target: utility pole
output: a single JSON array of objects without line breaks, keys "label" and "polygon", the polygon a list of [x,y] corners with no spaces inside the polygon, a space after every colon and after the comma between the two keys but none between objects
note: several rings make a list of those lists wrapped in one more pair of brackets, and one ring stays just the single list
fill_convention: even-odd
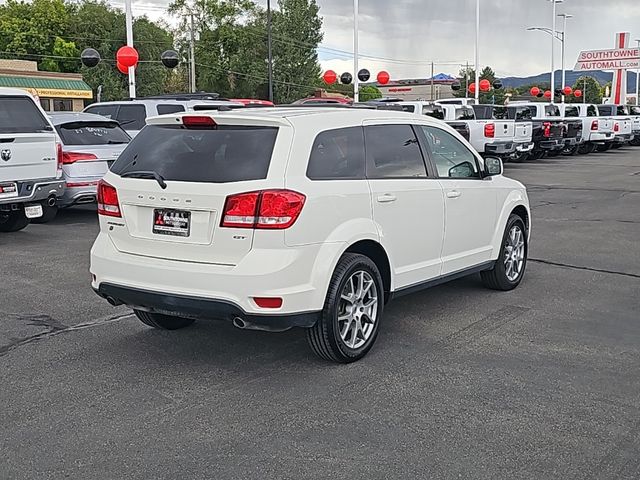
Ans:
[{"label": "utility pole", "polygon": [[[636,105],[640,107],[640,69],[639,69],[637,70],[636,71]],[[640,39],[637,39],[636,41],[638,45],[638,49],[640,50]]]},{"label": "utility pole", "polygon": [[273,102],[273,69],[272,46],[272,28],[271,5],[271,0],[267,0],[267,27],[268,59],[268,97],[269,101]]},{"label": "utility pole", "polygon": [[[557,16],[563,17],[564,21],[563,30],[560,37],[562,48],[561,53],[562,51],[562,83],[561,87],[563,90],[566,85],[565,55],[566,41],[567,23],[567,19],[574,16],[569,14],[564,13]],[[561,103],[565,103],[565,96],[563,92],[561,99]],[[553,35],[556,35],[555,31]]]},{"label": "utility pole", "polygon": [[359,103],[359,79],[358,74],[359,68],[358,55],[359,57],[358,48],[358,33],[359,27],[358,23],[359,9],[359,0],[354,0],[354,73],[353,77],[354,85],[354,103]]},{"label": "utility pole", "polygon": [[195,44],[194,21],[194,14],[190,12],[190,89],[191,93],[196,93],[196,86],[195,63]]},{"label": "utility pole", "polygon": [[552,11],[553,19],[552,17],[551,44],[551,85],[550,89],[551,93],[551,103],[554,103],[555,99],[555,40],[556,30],[557,6],[558,0],[551,0],[552,4]]},{"label": "utility pole", "polygon": [[434,99],[434,63],[432,60],[431,65],[431,93],[430,100],[433,101]]},{"label": "utility pole", "polygon": [[[126,29],[126,41],[128,47],[133,47],[133,31],[132,0],[125,0]],[[128,70],[129,92],[129,97],[135,99],[136,95],[135,68],[136,67],[129,67]]]},{"label": "utility pole", "polygon": [[584,79],[583,96],[583,103],[587,104],[586,103],[587,85],[587,78],[585,75]]},{"label": "utility pole", "polygon": [[479,96],[480,92],[479,86],[480,76],[479,53],[479,48],[480,14],[480,0],[476,0],[476,26],[475,57],[475,103],[479,105]]},{"label": "utility pole", "polygon": [[466,84],[465,87],[465,98],[468,98],[469,78],[469,63],[468,61],[466,62],[465,77]]}]

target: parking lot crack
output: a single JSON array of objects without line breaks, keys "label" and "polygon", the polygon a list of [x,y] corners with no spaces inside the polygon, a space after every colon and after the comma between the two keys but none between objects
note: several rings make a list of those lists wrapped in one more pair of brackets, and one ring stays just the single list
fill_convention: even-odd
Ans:
[{"label": "parking lot crack", "polygon": [[543,259],[529,258],[528,261],[567,268],[580,270],[589,271],[600,273],[623,276],[634,278],[640,278],[640,274],[636,274],[632,273],[616,271],[591,267],[581,266],[546,260]]},{"label": "parking lot crack", "polygon": [[[70,326],[65,326],[45,315],[25,315],[33,325],[40,325],[50,327],[48,331],[40,333],[27,337],[12,339],[12,342],[6,345],[0,346],[0,358],[15,349],[34,342],[45,339],[64,333],[91,328],[116,322],[131,316],[131,312],[126,314],[116,315],[105,317],[95,320]],[[40,317],[47,317],[46,319]]]}]

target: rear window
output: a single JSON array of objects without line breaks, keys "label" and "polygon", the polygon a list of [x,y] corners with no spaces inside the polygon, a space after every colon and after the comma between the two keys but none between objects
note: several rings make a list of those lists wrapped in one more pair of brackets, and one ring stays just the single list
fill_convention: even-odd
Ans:
[{"label": "rear window", "polygon": [[160,104],[158,105],[157,106],[157,111],[159,115],[171,114],[173,113],[184,112],[185,110],[183,106],[182,105],[170,104]]},{"label": "rear window", "polygon": [[575,117],[579,117],[579,111],[578,107],[572,106],[569,106],[565,107],[565,117],[571,117],[569,118]]},{"label": "rear window", "polygon": [[508,108],[509,118],[514,119],[518,121],[526,121],[531,120],[535,114],[535,107],[528,107],[514,107]]},{"label": "rear window", "polygon": [[127,130],[140,130],[146,125],[146,110],[144,105],[121,105],[117,114],[117,119],[121,126],[122,126]]},{"label": "rear window", "polygon": [[129,135],[115,122],[74,122],[56,126],[57,131],[65,145],[97,145],[120,144],[129,143],[130,139]]},{"label": "rear window", "polygon": [[621,116],[629,114],[627,110],[626,106],[622,105],[618,105],[617,108],[617,112],[616,114]]},{"label": "rear window", "polygon": [[640,106],[630,106],[628,107],[631,115],[640,115]]},{"label": "rear window", "polygon": [[444,120],[445,116],[444,113],[444,109],[441,107],[436,106],[432,106],[428,105],[430,106],[423,106],[422,110],[422,114],[436,119],[443,120]]},{"label": "rear window", "polygon": [[412,105],[401,105],[403,111],[413,113],[415,113],[415,107]]},{"label": "rear window", "polygon": [[489,105],[473,105],[472,107],[475,112],[475,115],[478,120],[492,119],[493,113],[493,107]]},{"label": "rear window", "polygon": [[508,112],[506,107],[493,107],[492,112],[492,119],[499,120],[507,120],[508,118]]},{"label": "rear window", "polygon": [[611,107],[612,106],[606,105],[600,105],[602,106],[598,106],[598,108],[600,115],[606,116],[613,115],[613,111]]},{"label": "rear window", "polygon": [[278,130],[274,127],[235,126],[221,125],[209,130],[191,130],[180,126],[168,125],[150,125],[143,129],[130,143],[113,165],[111,170],[118,175],[134,171],[155,171],[166,180],[191,182],[222,183],[257,180],[266,178]]},{"label": "rear window", "polygon": [[91,106],[85,109],[85,112],[103,116],[110,119],[115,119],[116,113],[119,105],[97,105],[95,106]]},{"label": "rear window", "polygon": [[587,116],[590,117],[594,117],[598,116],[598,112],[596,107],[593,105],[589,105],[587,108]]},{"label": "rear window", "polygon": [[545,116],[548,117],[559,117],[560,115],[560,111],[558,106],[554,105],[546,105],[545,108]]},{"label": "rear window", "polygon": [[365,172],[365,157],[363,127],[351,127],[322,132],[316,138],[313,145],[307,171],[307,177],[313,180],[340,179],[363,179]]},{"label": "rear window", "polygon": [[3,96],[0,101],[0,133],[33,133],[47,131],[51,131],[50,125],[32,100],[28,97],[19,96],[13,97],[7,96]]},{"label": "rear window", "polygon": [[474,120],[475,116],[474,112],[472,108],[464,107],[462,108],[457,108],[456,111],[456,120]]}]

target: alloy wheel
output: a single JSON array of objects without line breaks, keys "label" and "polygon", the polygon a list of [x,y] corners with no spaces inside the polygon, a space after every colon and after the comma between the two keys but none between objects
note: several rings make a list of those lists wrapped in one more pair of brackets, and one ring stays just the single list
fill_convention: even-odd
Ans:
[{"label": "alloy wheel", "polygon": [[506,240],[504,251],[504,258],[505,272],[508,280],[512,282],[516,281],[523,271],[525,256],[525,245],[524,234],[522,230],[518,225],[514,225],[510,230]]},{"label": "alloy wheel", "polygon": [[359,270],[351,275],[344,285],[338,307],[338,326],[341,339],[348,348],[357,349],[363,346],[373,334],[378,310],[378,290],[372,276],[367,271]]}]

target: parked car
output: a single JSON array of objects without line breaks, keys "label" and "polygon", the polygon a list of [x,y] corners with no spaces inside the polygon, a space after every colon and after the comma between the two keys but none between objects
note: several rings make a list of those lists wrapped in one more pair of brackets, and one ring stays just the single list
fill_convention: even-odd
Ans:
[{"label": "parked car", "polygon": [[611,117],[600,116],[596,105],[575,103],[577,104],[559,104],[562,116],[567,119],[580,119],[582,122],[582,136],[581,141],[578,147],[578,153],[583,154],[591,153],[596,150],[598,146],[609,144],[614,141],[614,123]]},{"label": "parked car", "polygon": [[634,138],[630,141],[630,145],[636,146],[640,146],[640,106],[634,105],[627,106],[627,107],[632,119],[632,131]]},{"label": "parked car", "polygon": [[67,189],[56,207],[52,207],[53,212],[48,214],[53,217],[58,206],[64,208],[79,204],[92,203],[96,202],[97,184],[132,138],[124,131],[116,121],[97,115],[86,113],[63,112],[50,114],[52,122],[59,136],[62,146],[62,168]]},{"label": "parked car", "polygon": [[245,107],[242,103],[213,99],[209,96],[196,95],[181,96],[175,95],[141,98],[130,100],[95,103],[85,108],[83,112],[99,115],[117,121],[128,134],[133,137],[146,125],[146,118],[153,116],[183,112],[191,110],[215,110],[222,107],[229,108],[240,108]]},{"label": "parked car", "polygon": [[443,105],[447,104],[460,105],[470,106],[476,104],[475,98],[443,98],[445,99],[440,99],[435,102],[436,103]]},{"label": "parked car", "polygon": [[604,145],[598,147],[598,151],[605,151],[611,148],[618,148],[630,142],[634,139],[633,130],[633,120],[626,105],[605,104],[597,106],[600,116],[612,117],[614,122],[614,142]]},{"label": "parked car", "polygon": [[512,117],[505,106],[497,105],[473,105],[473,109],[475,113],[476,119],[484,121],[489,120],[494,120],[495,122],[484,123],[483,133],[485,137],[493,131],[495,137],[500,131],[505,140],[511,139],[513,143],[512,148],[505,151],[503,158],[516,162],[520,162],[525,160],[534,147],[533,136],[533,122],[531,117],[519,116]]},{"label": "parked car", "polygon": [[508,115],[512,118],[524,118],[531,120],[533,130],[532,135],[532,139],[534,146],[528,157],[534,160],[539,160],[547,154],[556,155],[564,149],[565,145],[565,124],[560,115],[556,105],[539,102],[512,102],[507,107]]},{"label": "parked car", "polygon": [[30,94],[23,90],[4,88],[0,88],[0,232],[14,232],[24,229],[30,221],[42,218],[44,211],[50,206],[54,206],[63,194],[65,189],[61,166],[62,154],[54,129],[40,105]]},{"label": "parked car", "polygon": [[270,101],[266,100],[252,99],[231,99],[230,102],[240,103],[246,106],[253,107],[273,107],[274,103]]},{"label": "parked car", "polygon": [[363,357],[374,344],[382,322],[384,304],[391,298],[479,271],[487,287],[509,291],[520,284],[526,267],[530,226],[530,209],[525,186],[503,176],[499,158],[484,159],[448,125],[425,116],[360,108],[278,108],[217,113],[168,115],[149,119],[145,128],[134,138],[99,184],[98,203],[100,231],[91,251],[92,288],[113,305],[128,305],[145,325],[169,330],[186,327],[196,319],[222,318],[239,328],[278,331],[304,326],[311,349],[325,360],[350,363]]}]

